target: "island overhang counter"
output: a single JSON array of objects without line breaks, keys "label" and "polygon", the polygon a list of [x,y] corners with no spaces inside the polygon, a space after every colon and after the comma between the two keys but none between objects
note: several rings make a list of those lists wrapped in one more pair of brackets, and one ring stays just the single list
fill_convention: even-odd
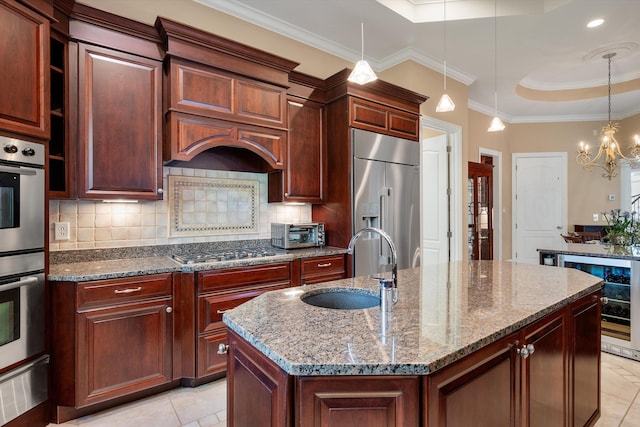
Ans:
[{"label": "island overhang counter", "polygon": [[[474,418],[474,425],[531,425],[572,421],[571,425],[591,425],[599,417],[600,279],[576,270],[499,261],[464,261],[399,271],[398,276],[399,300],[390,316],[383,316],[379,307],[355,310],[339,310],[310,306],[299,297],[310,288],[354,288],[375,291],[379,281],[367,276],[266,293],[224,314],[224,321],[229,329],[228,412],[230,426],[261,425],[386,425],[464,425]],[[578,379],[585,386],[573,386]]]}]

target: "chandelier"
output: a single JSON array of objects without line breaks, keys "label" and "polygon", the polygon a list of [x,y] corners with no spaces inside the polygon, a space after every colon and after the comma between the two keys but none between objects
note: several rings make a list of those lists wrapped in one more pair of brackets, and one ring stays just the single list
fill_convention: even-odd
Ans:
[{"label": "chandelier", "polygon": [[619,124],[611,122],[611,59],[617,54],[614,52],[604,54],[603,59],[608,59],[608,123],[601,131],[602,138],[598,151],[595,157],[591,157],[589,145],[580,141],[576,162],[588,171],[594,166],[601,167],[605,171],[602,176],[610,180],[617,175],[616,171],[619,166],[618,158],[632,163],[640,160],[640,138],[636,135],[633,142],[630,146],[630,157],[624,156],[620,149],[620,145],[616,139],[615,134],[619,128]]}]

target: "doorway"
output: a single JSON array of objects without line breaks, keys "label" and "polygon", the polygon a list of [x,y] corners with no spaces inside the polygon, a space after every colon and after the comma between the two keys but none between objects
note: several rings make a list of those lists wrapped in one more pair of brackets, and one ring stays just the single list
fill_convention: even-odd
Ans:
[{"label": "doorway", "polygon": [[[439,135],[446,135],[446,145],[443,152],[440,147],[436,149],[447,158],[446,166],[448,178],[448,189],[443,189],[448,193],[447,202],[443,207],[441,203],[434,203],[434,199],[441,195],[442,187],[435,191],[431,191],[433,183],[428,180],[429,173],[425,173],[426,167],[421,166],[422,176],[421,203],[423,214],[422,234],[424,242],[426,236],[425,228],[429,225],[425,221],[426,210],[431,210],[433,216],[438,218],[446,232],[446,241],[440,240],[440,250],[438,258],[446,253],[449,261],[456,261],[462,259],[463,240],[462,236],[463,216],[462,192],[463,188],[462,175],[464,165],[462,161],[462,128],[458,125],[446,122],[430,117],[422,116],[421,120],[423,147],[423,154],[425,149],[424,140]],[[434,246],[429,249],[434,251]],[[431,157],[435,160],[436,156]]]},{"label": "doorway", "polygon": [[467,220],[468,230],[468,256],[470,260],[493,260],[493,172],[492,157],[482,156],[481,163],[468,162],[468,184],[467,188],[468,194]]}]

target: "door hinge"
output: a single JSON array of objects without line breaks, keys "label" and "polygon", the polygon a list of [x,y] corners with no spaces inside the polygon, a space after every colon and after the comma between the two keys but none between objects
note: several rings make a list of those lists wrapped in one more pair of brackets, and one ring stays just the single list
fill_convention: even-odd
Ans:
[{"label": "door hinge", "polygon": [[447,153],[451,153],[452,151],[452,147],[449,145],[447,145],[446,149]]},{"label": "door hinge", "polygon": [[453,237],[452,232],[453,231],[447,231],[447,238],[449,238],[449,239]]}]

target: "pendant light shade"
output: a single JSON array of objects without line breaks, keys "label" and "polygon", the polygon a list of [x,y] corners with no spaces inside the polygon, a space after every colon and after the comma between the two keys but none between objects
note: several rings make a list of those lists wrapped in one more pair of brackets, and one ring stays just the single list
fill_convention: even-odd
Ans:
[{"label": "pendant light shade", "polygon": [[348,78],[348,80],[357,83],[361,85],[368,83],[377,79],[376,75],[369,65],[366,60],[361,60],[356,63],[355,67]]},{"label": "pendant light shade", "polygon": [[355,67],[351,73],[348,78],[349,81],[354,82],[361,85],[371,82],[377,79],[376,75],[368,63],[364,59],[364,25],[361,21],[361,59],[356,63]]},{"label": "pendant light shade", "polygon": [[446,94],[443,94],[439,102],[436,107],[436,112],[447,112],[454,111],[455,107],[455,105],[451,98],[445,93]]},{"label": "pendant light shade", "polygon": [[455,104],[446,92],[447,67],[446,60],[446,0],[443,3],[444,12],[443,10],[443,35],[444,69],[444,93],[441,98],[436,107],[436,112],[449,112],[455,110]]},{"label": "pendant light shade", "polygon": [[490,127],[488,129],[489,132],[493,132],[500,131],[504,130],[505,126],[501,120],[498,116],[495,116],[492,120]]}]

